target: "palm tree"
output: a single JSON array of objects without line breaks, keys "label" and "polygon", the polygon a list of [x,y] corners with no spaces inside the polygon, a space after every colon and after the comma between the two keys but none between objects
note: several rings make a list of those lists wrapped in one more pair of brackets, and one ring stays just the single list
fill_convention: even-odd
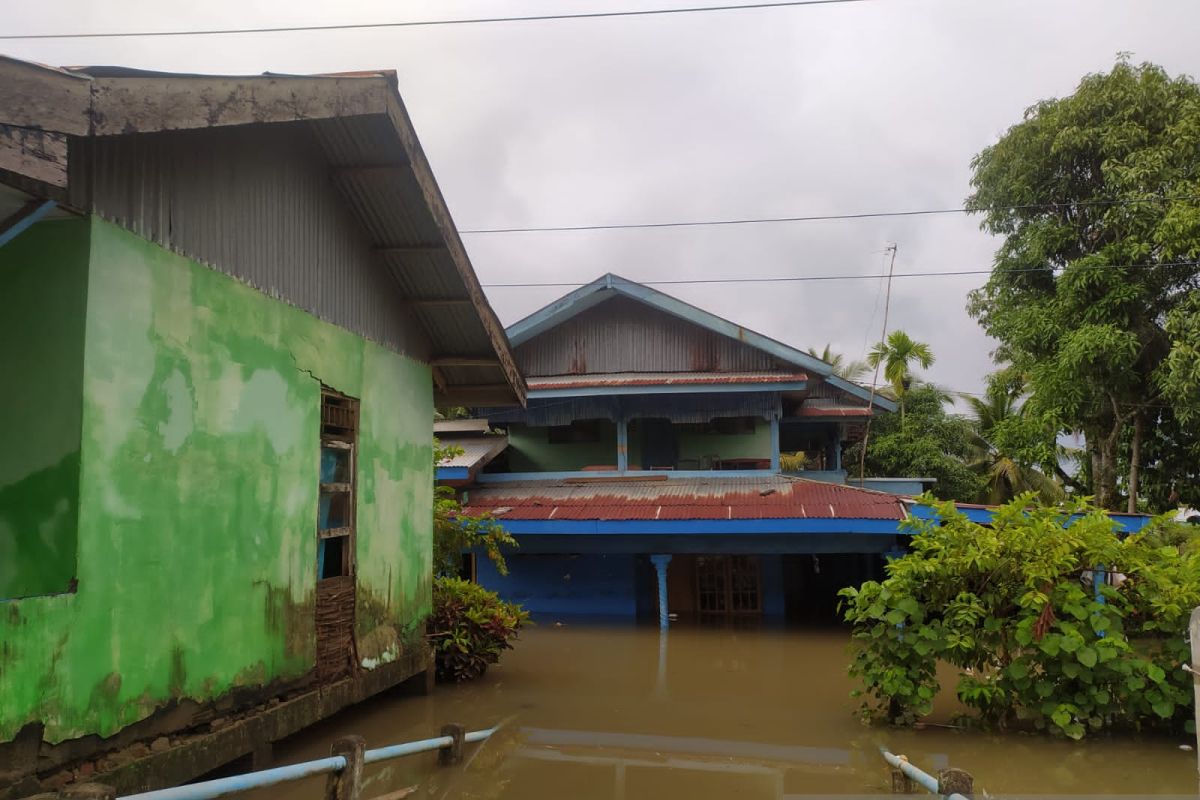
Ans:
[{"label": "palm tree", "polygon": [[858,381],[864,376],[868,369],[866,362],[856,360],[848,361],[842,354],[832,351],[831,346],[828,342],[820,353],[814,348],[807,349],[807,353],[831,365],[836,376],[851,381]]},{"label": "palm tree", "polygon": [[1023,405],[1018,393],[991,387],[985,396],[961,395],[969,410],[975,430],[975,438],[972,444],[974,454],[967,466],[987,478],[985,503],[1001,504],[1024,492],[1036,492],[1044,502],[1050,503],[1062,499],[1064,493],[1060,484],[1043,472],[1020,462],[993,445],[992,438],[996,430],[1010,420],[1024,416]]},{"label": "palm tree", "polygon": [[867,364],[872,368],[877,368],[882,364],[884,377],[900,404],[901,420],[904,418],[903,396],[911,386],[914,379],[910,365],[913,361],[925,370],[934,363],[935,359],[928,344],[913,340],[908,334],[901,330],[896,330],[890,334],[885,342],[878,343],[867,356]]}]

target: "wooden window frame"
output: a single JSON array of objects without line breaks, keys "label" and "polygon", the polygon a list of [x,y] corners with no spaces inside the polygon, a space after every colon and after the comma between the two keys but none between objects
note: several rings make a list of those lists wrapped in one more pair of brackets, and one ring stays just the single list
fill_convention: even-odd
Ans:
[{"label": "wooden window frame", "polygon": [[347,481],[333,482],[318,482],[319,498],[344,496],[345,509],[344,524],[338,527],[322,528],[321,512],[318,508],[317,528],[318,548],[325,548],[324,539],[343,538],[341,550],[342,562],[336,574],[323,577],[323,554],[318,561],[318,581],[356,575],[357,569],[357,542],[356,529],[357,507],[357,463],[360,411],[360,401],[322,385],[321,394],[320,451],[328,449],[346,452]]}]

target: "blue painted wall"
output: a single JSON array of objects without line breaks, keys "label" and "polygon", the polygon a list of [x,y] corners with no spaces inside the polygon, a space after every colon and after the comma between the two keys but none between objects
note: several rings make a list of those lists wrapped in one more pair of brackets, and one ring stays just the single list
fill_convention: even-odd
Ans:
[{"label": "blue painted wall", "polygon": [[768,618],[783,618],[786,612],[783,564],[781,555],[762,555],[760,563],[760,573],[763,609],[764,616]]},{"label": "blue painted wall", "polygon": [[481,554],[477,558],[477,581],[486,588],[498,592],[504,599],[520,603],[534,615],[596,615],[635,618],[637,611],[637,596],[635,582],[637,556],[628,554],[556,555],[526,555],[516,554],[505,556],[510,575],[501,577],[487,557]]}]

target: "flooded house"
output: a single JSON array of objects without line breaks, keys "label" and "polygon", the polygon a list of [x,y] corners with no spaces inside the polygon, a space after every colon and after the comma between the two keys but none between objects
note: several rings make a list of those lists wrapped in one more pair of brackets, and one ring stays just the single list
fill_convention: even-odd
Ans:
[{"label": "flooded house", "polygon": [[439,480],[458,486],[468,511],[493,513],[520,542],[520,550],[507,558],[510,574],[503,578],[483,556],[463,565],[481,583],[543,615],[603,615],[631,619],[642,617],[834,619],[838,588],[881,574],[885,555],[903,546],[899,525],[907,513],[903,495],[919,494],[929,483],[917,477],[858,481],[842,457],[849,445],[863,437],[870,416],[894,412],[895,403],[837,375],[830,364],[649,287],[609,274],[563,297],[506,329],[528,388],[525,408],[476,408],[478,420],[439,423],[438,436],[463,452],[439,468]]},{"label": "flooded house", "polygon": [[520,405],[525,391],[504,334],[477,282],[391,74],[230,77],[152,73],[112,67],[58,69],[2,58],[0,65],[0,364],[5,375],[0,456],[0,798],[90,775],[125,791],[184,782],[371,695],[429,670],[423,627],[431,604],[431,417],[435,402]]}]

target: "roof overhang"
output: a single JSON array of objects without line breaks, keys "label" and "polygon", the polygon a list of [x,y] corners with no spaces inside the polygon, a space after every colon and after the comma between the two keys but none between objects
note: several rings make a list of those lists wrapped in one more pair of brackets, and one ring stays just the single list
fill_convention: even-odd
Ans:
[{"label": "roof overhang", "polygon": [[[505,333],[483,292],[398,91],[394,71],[308,76],[275,75],[243,76],[181,75],[101,66],[62,70],[0,56],[0,183],[21,191],[14,209],[0,208],[0,220],[21,207],[18,200],[51,199],[66,207],[69,200],[69,142],[72,137],[113,136],[242,125],[303,124],[312,127],[328,158],[332,181],[366,230],[382,265],[395,277],[401,297],[396,313],[412,314],[425,329],[430,342],[437,405],[523,405],[526,387],[513,359]],[[418,241],[406,220],[416,213],[427,214],[438,235]]]}]

